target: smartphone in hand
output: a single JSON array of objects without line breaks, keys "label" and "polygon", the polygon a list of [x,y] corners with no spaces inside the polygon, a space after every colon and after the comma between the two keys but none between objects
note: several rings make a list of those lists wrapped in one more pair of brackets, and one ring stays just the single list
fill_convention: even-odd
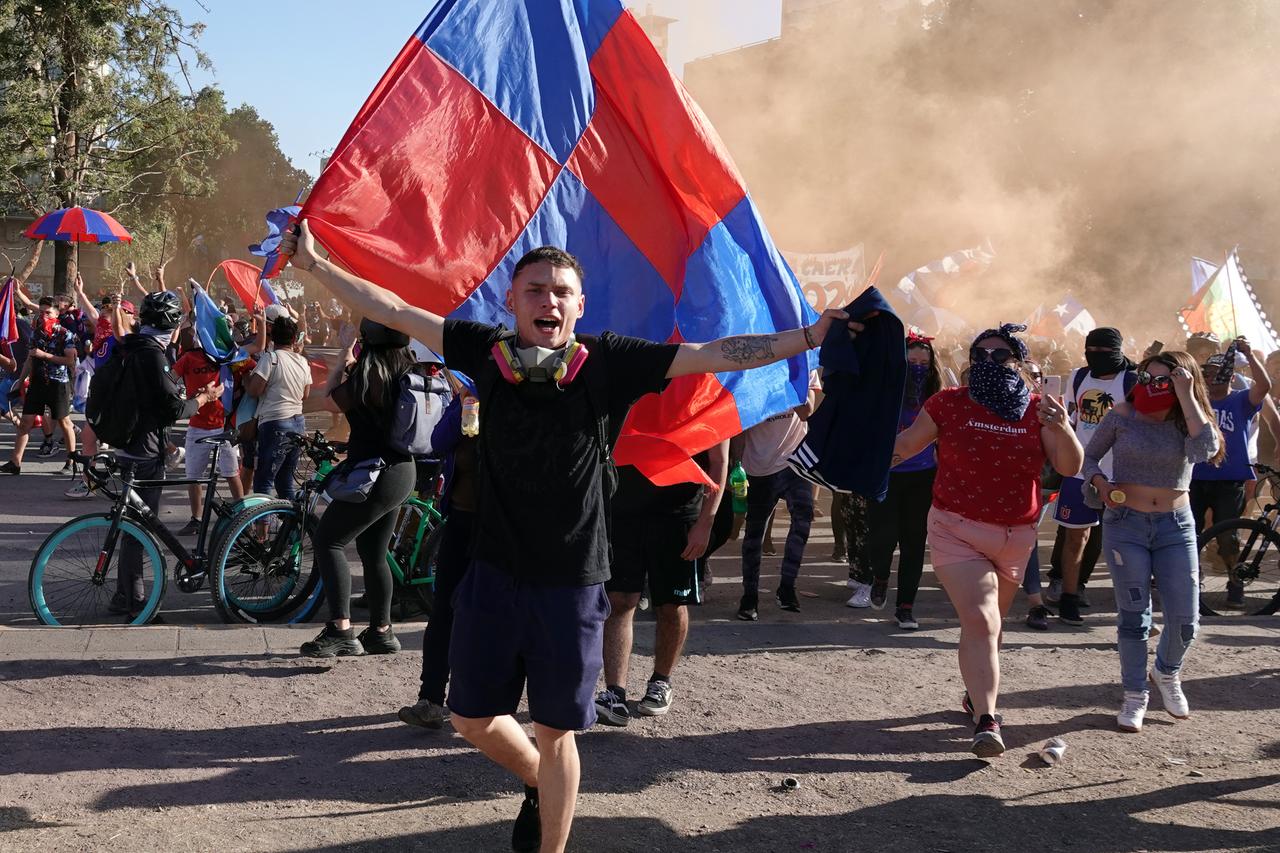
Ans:
[{"label": "smartphone in hand", "polygon": [[1056,398],[1060,398],[1062,394],[1062,377],[1057,375],[1050,375],[1043,378],[1042,391],[1043,395]]}]

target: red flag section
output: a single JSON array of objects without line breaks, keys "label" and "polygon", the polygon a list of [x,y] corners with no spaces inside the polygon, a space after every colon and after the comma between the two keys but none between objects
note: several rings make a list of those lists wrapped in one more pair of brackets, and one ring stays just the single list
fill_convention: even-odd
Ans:
[{"label": "red flag section", "polygon": [[256,265],[242,260],[231,259],[221,262],[210,275],[206,287],[211,284],[215,275],[221,271],[247,311],[256,312],[262,308],[262,300],[259,279],[261,271]]}]

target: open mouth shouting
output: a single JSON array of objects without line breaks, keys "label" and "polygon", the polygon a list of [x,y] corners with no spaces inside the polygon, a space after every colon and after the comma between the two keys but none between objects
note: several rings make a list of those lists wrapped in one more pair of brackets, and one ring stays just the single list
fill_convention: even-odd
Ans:
[{"label": "open mouth shouting", "polygon": [[533,322],[534,327],[540,332],[548,336],[554,336],[561,326],[561,319],[553,316],[543,316],[535,319]]}]

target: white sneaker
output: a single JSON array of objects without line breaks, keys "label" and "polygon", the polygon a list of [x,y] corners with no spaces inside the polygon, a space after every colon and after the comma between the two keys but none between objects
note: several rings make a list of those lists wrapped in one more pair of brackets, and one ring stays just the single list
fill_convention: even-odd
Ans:
[{"label": "white sneaker", "polygon": [[87,482],[82,479],[78,479],[71,487],[64,491],[64,496],[70,498],[84,498],[90,496],[90,489]]},{"label": "white sneaker", "polygon": [[1120,730],[1126,732],[1136,733],[1141,731],[1143,721],[1148,704],[1148,693],[1144,691],[1125,691],[1123,704],[1120,712],[1117,716],[1117,725]]},{"label": "white sneaker", "polygon": [[849,587],[855,591],[846,603],[846,607],[861,609],[871,607],[871,596],[872,586],[869,584],[864,584],[850,580]]},{"label": "white sneaker", "polygon": [[1183,692],[1178,674],[1169,675],[1162,673],[1153,667],[1149,676],[1150,681],[1159,689],[1166,712],[1178,719],[1186,719],[1190,716],[1188,700]]}]

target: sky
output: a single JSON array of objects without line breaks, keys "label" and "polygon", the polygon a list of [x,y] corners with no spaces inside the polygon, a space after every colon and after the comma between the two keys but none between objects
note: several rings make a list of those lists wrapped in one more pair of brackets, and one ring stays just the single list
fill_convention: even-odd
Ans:
[{"label": "sky", "polygon": [[[283,151],[295,165],[316,176],[321,158],[336,144],[372,88],[431,6],[430,0],[371,0],[359,5],[346,0],[315,0],[291,6],[273,6],[257,0],[176,0],[185,19],[207,24],[200,45],[215,66],[212,72],[199,74],[192,81],[197,85],[216,83],[226,94],[229,107],[247,102],[276,127]],[[629,3],[639,15],[650,5],[655,13],[679,20],[671,27],[671,64],[678,74],[685,61],[776,36],[780,29],[780,0],[638,0]],[[374,10],[366,14],[352,13],[359,8]]]}]

